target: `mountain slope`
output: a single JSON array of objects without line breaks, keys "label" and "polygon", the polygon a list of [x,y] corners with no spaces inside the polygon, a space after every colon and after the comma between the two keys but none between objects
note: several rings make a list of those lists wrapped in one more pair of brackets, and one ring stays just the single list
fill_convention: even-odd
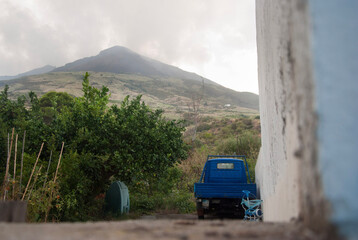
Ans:
[{"label": "mountain slope", "polygon": [[40,96],[49,91],[60,91],[67,92],[74,96],[81,96],[83,74],[87,71],[91,73],[90,80],[91,85],[98,87],[105,85],[110,89],[111,95],[110,99],[111,103],[119,103],[127,95],[133,96],[142,95],[142,99],[149,105],[154,108],[162,108],[171,116],[180,117],[185,116],[186,113],[190,113],[193,103],[198,104],[197,99],[201,99],[200,104],[200,113],[204,114],[225,116],[230,115],[237,115],[242,113],[257,114],[259,106],[258,95],[246,92],[238,92],[231,90],[193,73],[186,72],[180,69],[140,55],[126,48],[117,46],[103,51],[96,56],[86,58],[78,60],[55,69],[51,72],[39,75],[25,76],[16,79],[0,81],[0,92],[6,84],[10,86],[9,93],[13,99],[21,95],[26,95],[30,91],[36,92]]},{"label": "mountain slope", "polygon": [[[194,99],[201,97],[200,107],[200,111],[203,115],[218,116],[231,116],[243,114],[258,114],[258,95],[252,93],[238,92],[218,85],[208,84],[204,84],[204,90],[202,83],[198,81],[189,80],[174,78],[149,77],[140,75],[128,74],[100,73],[90,72],[90,82],[92,86],[99,88],[104,85],[110,89],[111,94],[110,101],[117,104],[124,99],[126,95],[134,96],[141,95],[143,100],[151,107],[164,109],[166,113],[171,116],[179,118],[190,111],[188,106],[192,105]],[[5,84],[9,85],[9,91],[10,97],[14,99],[21,95],[27,95],[29,91],[33,91],[40,96],[49,91],[58,91],[67,92],[74,96],[82,96],[82,79],[84,72],[52,72],[46,74],[30,76],[12,80],[4,81],[0,81],[0,91],[4,88]],[[230,104],[230,107],[225,107],[226,104]]]},{"label": "mountain slope", "polygon": [[27,72],[23,73],[13,76],[0,76],[0,80],[9,80],[18,78],[26,76],[37,75],[47,73],[55,69],[56,67],[49,65],[47,65],[45,66],[31,70]]},{"label": "mountain slope", "polygon": [[[194,73],[187,72],[181,69],[138,54],[125,47],[117,46],[101,51],[98,55],[77,60],[64,66],[55,69],[54,72],[73,72],[84,71],[105,72],[123,74],[133,74],[146,76],[169,77],[202,81],[202,77]],[[217,84],[212,81],[205,79],[206,82],[212,84]]]}]

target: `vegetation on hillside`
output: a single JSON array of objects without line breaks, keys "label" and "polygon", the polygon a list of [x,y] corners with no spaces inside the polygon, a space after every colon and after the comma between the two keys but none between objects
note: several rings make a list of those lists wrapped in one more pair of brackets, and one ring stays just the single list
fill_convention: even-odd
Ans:
[{"label": "vegetation on hillside", "polygon": [[[222,118],[202,117],[196,124],[196,137],[194,141],[189,130],[193,127],[190,114],[184,114],[184,121],[169,120],[163,116],[163,110],[152,110],[142,101],[140,96],[130,99],[128,95],[119,105],[109,105],[109,91],[108,87],[96,88],[89,84],[89,76],[86,72],[82,82],[82,96],[76,98],[66,93],[56,92],[49,92],[39,98],[31,91],[28,98],[21,96],[16,100],[10,100],[7,86],[0,94],[0,179],[4,179],[9,146],[8,139],[11,135],[11,129],[15,128],[18,138],[18,163],[20,158],[20,148],[23,142],[21,135],[26,130],[23,179],[19,179],[20,167],[16,168],[16,177],[10,170],[6,184],[7,199],[17,199],[21,198],[32,170],[35,174],[30,184],[31,192],[26,193],[25,200],[29,198],[28,221],[74,221],[97,220],[106,218],[103,211],[104,197],[110,183],[116,180],[122,180],[130,190],[131,210],[135,214],[146,214],[156,212],[193,212],[195,208],[193,197],[193,183],[199,179],[207,154],[243,154],[248,156],[252,179],[254,179],[254,167],[260,144],[260,126],[259,119],[243,115],[239,118]],[[62,143],[65,143],[57,181],[54,179]],[[42,143],[45,143],[37,166],[33,168]],[[10,169],[14,168],[13,158],[15,151],[12,144],[11,153]],[[48,165],[50,157],[53,163]],[[183,135],[186,126],[187,132]],[[48,175],[46,170],[49,165]]]},{"label": "vegetation on hillside", "polygon": [[[129,95],[133,97],[135,96],[142,95],[142,100],[152,108],[160,108],[165,110],[165,116],[169,114],[178,119],[183,113],[187,111],[188,105],[191,101],[193,96],[202,89],[202,82],[198,81],[168,77],[156,77],[133,74],[117,74],[105,72],[91,72],[91,84],[99,89],[103,85],[109,87],[111,94],[110,99],[110,103],[119,104],[123,101],[125,96]],[[8,81],[0,81],[0,90],[2,90],[7,83],[9,86],[9,98],[14,99],[23,94],[27,94],[28,91],[33,91],[39,96],[51,91],[63,91],[73,96],[78,97],[82,95],[82,72],[52,72],[50,73],[25,77]],[[258,114],[258,95],[252,93],[240,92],[225,88],[219,85],[215,85],[204,82],[205,86],[204,97],[201,108],[204,113],[209,115],[245,113],[243,114]],[[228,103],[231,107],[223,107]]]},{"label": "vegetation on hillside", "polygon": [[[58,193],[51,204],[53,205],[50,215],[50,219],[62,220],[86,220],[98,218],[103,204],[103,196],[111,181],[118,179],[125,182],[130,188],[131,192],[138,192],[148,196],[169,184],[165,181],[171,177],[172,167],[187,156],[187,148],[182,139],[183,128],[178,121],[163,119],[161,110],[152,110],[142,102],[140,96],[131,100],[127,96],[120,106],[114,105],[108,108],[108,88],[98,89],[90,86],[87,73],[83,80],[83,97],[71,98],[66,94],[58,93],[48,93],[38,100],[34,93],[30,93],[30,108],[25,107],[26,100],[23,96],[16,101],[11,101],[8,97],[7,88],[0,94],[1,154],[1,177],[4,178],[7,152],[7,134],[11,128],[15,128],[17,133],[27,132],[25,148],[25,169],[23,183],[27,182],[28,174],[35,162],[35,156],[44,141],[45,145],[38,166],[46,165],[52,151],[54,156],[58,156],[62,141],[66,143],[61,166],[58,184]],[[45,207],[29,217],[34,221],[43,221],[45,214]],[[49,193],[40,188],[43,183],[42,179],[37,182],[34,196]],[[37,208],[41,205],[47,205],[39,198],[33,207]],[[50,174],[51,180],[55,169],[55,163],[50,167]],[[10,174],[11,183],[17,184],[18,179],[12,179]]]}]

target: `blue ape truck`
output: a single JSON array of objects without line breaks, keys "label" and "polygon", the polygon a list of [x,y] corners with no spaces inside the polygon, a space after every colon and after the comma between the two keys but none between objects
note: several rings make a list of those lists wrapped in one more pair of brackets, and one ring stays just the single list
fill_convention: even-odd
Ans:
[{"label": "blue ape truck", "polygon": [[225,156],[217,155],[209,155],[202,172],[201,177],[199,182],[194,184],[194,192],[196,200],[198,219],[204,219],[204,215],[209,214],[214,214],[222,216],[228,214],[243,218],[245,214],[245,212],[241,205],[241,200],[244,195],[243,190],[249,191],[256,196],[256,184],[251,183],[249,171],[245,155],[239,155]]}]

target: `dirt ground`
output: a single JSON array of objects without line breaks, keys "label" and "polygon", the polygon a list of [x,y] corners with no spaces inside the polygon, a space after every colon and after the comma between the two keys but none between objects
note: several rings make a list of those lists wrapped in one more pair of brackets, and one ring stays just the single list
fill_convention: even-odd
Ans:
[{"label": "dirt ground", "polygon": [[74,239],[79,240],[112,239],[139,239],[141,240],[162,239],[196,240],[207,239],[273,239],[277,240],[284,239],[301,239],[308,240],[327,239],[327,236],[322,235],[318,235],[296,223],[273,223],[251,222],[245,222],[241,220],[196,220],[194,215],[174,215],[172,216],[145,216],[143,219],[112,222],[63,223],[57,224],[22,224],[0,223],[0,240],[17,240],[21,239],[34,240],[65,240]]}]

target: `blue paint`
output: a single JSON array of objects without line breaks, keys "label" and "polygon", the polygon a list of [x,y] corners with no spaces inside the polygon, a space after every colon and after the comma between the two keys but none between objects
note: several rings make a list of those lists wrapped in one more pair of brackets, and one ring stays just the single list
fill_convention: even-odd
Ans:
[{"label": "blue paint", "polygon": [[[221,156],[209,155],[207,161],[205,165],[199,182],[194,184],[194,193],[196,198],[242,198],[244,195],[242,191],[244,190],[248,190],[256,196],[256,184],[248,183],[249,176],[246,176],[244,161],[246,162],[246,157],[237,155],[238,156]],[[221,168],[219,164],[226,164],[227,168]],[[233,167],[228,167],[231,163]],[[238,158],[242,158],[245,160],[237,159]],[[204,181],[202,184],[202,179]]]},{"label": "blue paint", "polygon": [[[211,183],[247,183],[244,164],[242,160],[225,159],[222,159],[218,160],[209,160],[206,164],[206,168],[204,182]],[[233,168],[231,169],[222,169],[218,168],[218,164],[233,164]]]},{"label": "blue paint", "polygon": [[312,31],[312,54],[314,61],[314,73],[318,120],[319,163],[325,196],[330,201],[332,209],[331,221],[338,226],[339,231],[349,239],[357,239],[358,233],[358,115],[358,1],[354,0],[339,1],[335,0],[310,0]]}]

